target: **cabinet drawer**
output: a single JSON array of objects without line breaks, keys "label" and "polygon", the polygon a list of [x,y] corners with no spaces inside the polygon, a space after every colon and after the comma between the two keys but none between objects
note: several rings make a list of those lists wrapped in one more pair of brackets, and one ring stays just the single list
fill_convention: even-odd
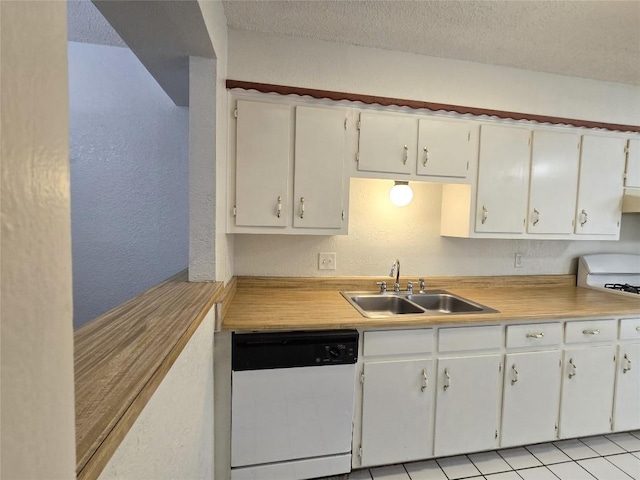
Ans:
[{"label": "cabinet drawer", "polygon": [[590,343],[607,341],[611,341],[617,339],[617,321],[610,319],[604,320],[587,321],[571,322],[566,322],[565,339],[566,343]]},{"label": "cabinet drawer", "polygon": [[364,332],[364,341],[363,355],[368,356],[383,355],[406,354],[431,353],[433,344],[433,329],[414,329],[412,330],[400,330],[378,331]]},{"label": "cabinet drawer", "polygon": [[445,352],[477,350],[495,349],[500,348],[503,344],[502,327],[498,325],[494,326],[469,327],[453,328],[444,328],[439,331],[439,352]]},{"label": "cabinet drawer", "polygon": [[533,347],[538,346],[560,345],[562,338],[561,323],[546,323],[545,324],[507,325],[506,334],[506,342],[507,348]]},{"label": "cabinet drawer", "polygon": [[640,340],[640,318],[632,318],[630,319],[624,319],[620,321],[620,340]]}]

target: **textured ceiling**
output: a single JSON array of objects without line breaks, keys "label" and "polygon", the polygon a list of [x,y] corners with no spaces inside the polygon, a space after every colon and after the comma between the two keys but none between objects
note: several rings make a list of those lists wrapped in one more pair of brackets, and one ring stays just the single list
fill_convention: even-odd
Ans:
[{"label": "textured ceiling", "polygon": [[640,85],[640,0],[626,1],[562,1],[558,0],[532,1],[513,0],[507,1],[448,0],[444,1],[330,0],[303,1],[299,0],[223,0],[229,26],[240,29],[325,40],[349,44],[435,56],[636,85]]},{"label": "textured ceiling", "polygon": [[94,5],[90,0],[67,0],[67,26],[68,40],[83,43],[89,43],[125,47],[127,46],[121,38]]}]

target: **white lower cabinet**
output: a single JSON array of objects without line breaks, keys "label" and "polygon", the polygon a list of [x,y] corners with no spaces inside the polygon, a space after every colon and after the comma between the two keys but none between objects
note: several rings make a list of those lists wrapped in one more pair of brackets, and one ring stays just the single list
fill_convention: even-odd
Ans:
[{"label": "white lower cabinet", "polygon": [[613,429],[619,431],[640,429],[640,343],[629,343],[627,344],[620,344],[618,352],[616,389],[613,424]]},{"label": "white lower cabinet", "polygon": [[364,331],[361,366],[362,393],[361,414],[355,417],[353,468],[390,464],[553,441],[559,438],[572,438],[640,429],[640,318],[617,319],[615,318],[537,323],[375,331]]},{"label": "white lower cabinet", "polygon": [[563,368],[562,394],[560,416],[560,438],[569,438],[599,434],[611,431],[611,420],[613,401],[616,347],[611,345],[565,349],[564,353]]},{"label": "white lower cabinet", "polygon": [[434,456],[444,456],[496,448],[498,444],[501,375],[500,368],[502,356],[495,354],[438,359],[438,371],[434,450]]},{"label": "white lower cabinet", "polygon": [[555,440],[557,436],[557,427],[560,396],[561,370],[561,354],[560,350],[549,351],[506,354],[505,365],[504,390],[502,413],[502,427],[500,439],[500,446],[505,447]]},{"label": "white lower cabinet", "polygon": [[433,388],[433,360],[412,360],[365,362],[363,371],[364,375],[362,409],[361,466],[368,466],[416,460],[430,456],[431,448],[431,423]]}]

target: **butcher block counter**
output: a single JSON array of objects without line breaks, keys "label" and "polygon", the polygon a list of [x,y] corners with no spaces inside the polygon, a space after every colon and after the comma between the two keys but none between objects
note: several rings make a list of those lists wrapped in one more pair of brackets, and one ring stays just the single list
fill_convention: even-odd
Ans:
[{"label": "butcher block counter", "polygon": [[[426,290],[442,289],[472,301],[494,309],[499,312],[478,314],[398,315],[382,319],[365,318],[341,295],[340,291],[376,291],[375,282],[389,279],[366,277],[303,278],[285,277],[237,277],[237,290],[222,323],[222,330],[231,331],[295,330],[398,327],[533,321],[640,315],[640,298],[618,295],[575,286],[575,275],[545,275],[539,276],[466,277],[426,277]],[[417,284],[417,278],[401,278],[400,284],[404,289],[408,280]]]}]

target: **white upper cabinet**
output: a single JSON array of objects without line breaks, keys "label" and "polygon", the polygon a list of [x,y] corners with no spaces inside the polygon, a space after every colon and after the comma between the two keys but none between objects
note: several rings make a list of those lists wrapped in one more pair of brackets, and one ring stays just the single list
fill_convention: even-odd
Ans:
[{"label": "white upper cabinet", "polygon": [[521,128],[487,125],[483,125],[481,129],[477,189],[477,198],[475,224],[475,232],[510,233],[523,233],[527,207],[527,190],[529,178],[529,164],[531,131]]},{"label": "white upper cabinet", "polygon": [[623,190],[623,176],[625,165],[625,155],[626,139],[584,135],[582,140],[577,207],[576,211],[575,234],[614,235],[619,235]]},{"label": "white upper cabinet", "polygon": [[573,230],[578,178],[580,137],[576,134],[547,131],[534,131],[533,136],[531,160],[531,171],[527,233],[546,234],[571,234]]},{"label": "white upper cabinet", "polygon": [[345,180],[344,163],[346,148],[346,110],[337,108],[300,106],[244,100],[238,100],[236,108],[235,143],[235,163],[230,165],[231,178],[235,178],[235,184],[230,184],[230,199],[232,206],[229,231],[235,233],[281,233],[333,235],[347,233],[345,211],[348,200],[348,184]]},{"label": "white upper cabinet", "polygon": [[420,119],[418,135],[418,155],[417,175],[466,178],[471,163],[477,153],[477,144],[474,140],[478,126],[470,123],[446,120],[426,119]]},{"label": "white upper cabinet", "polygon": [[236,211],[235,224],[239,226],[261,226],[284,227],[288,224],[289,214],[287,207],[289,203],[289,178],[291,162],[290,153],[291,131],[291,108],[287,105],[238,100],[237,105],[236,172]]},{"label": "white upper cabinet", "polygon": [[418,121],[416,117],[391,114],[360,112],[359,131],[358,170],[372,172],[381,172],[397,174],[411,174],[416,172],[416,158]]},{"label": "white upper cabinet", "polygon": [[632,188],[640,188],[640,139],[632,139],[628,141],[627,152],[626,173],[625,186]]},{"label": "white upper cabinet", "polygon": [[345,152],[345,112],[339,109],[296,106],[294,197],[293,223],[294,227],[309,228],[326,228],[341,229],[343,221],[343,183],[344,179],[343,168]]}]

